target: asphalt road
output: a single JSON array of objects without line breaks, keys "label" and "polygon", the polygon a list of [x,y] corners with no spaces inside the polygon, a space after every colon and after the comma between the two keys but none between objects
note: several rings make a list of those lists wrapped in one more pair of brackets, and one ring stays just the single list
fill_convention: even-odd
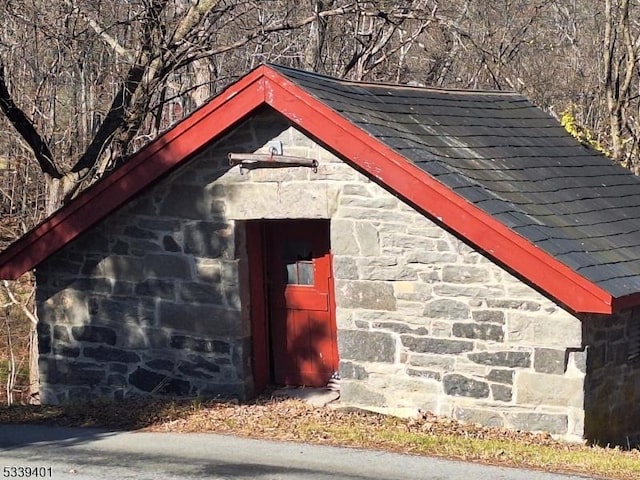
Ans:
[{"label": "asphalt road", "polygon": [[[396,480],[578,480],[584,477],[558,475],[532,471],[494,467],[430,458],[371,451],[249,439],[211,434],[187,434],[132,432],[118,432],[90,429],[0,425],[0,478],[31,478],[61,480],[163,479],[268,480],[368,480],[373,479]],[[9,476],[20,471],[3,468],[12,466],[35,467],[51,467],[51,475],[41,476]]]}]

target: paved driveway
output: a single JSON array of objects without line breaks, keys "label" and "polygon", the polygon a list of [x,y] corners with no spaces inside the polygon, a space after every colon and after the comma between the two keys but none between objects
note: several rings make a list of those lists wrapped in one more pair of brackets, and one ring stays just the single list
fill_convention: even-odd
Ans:
[{"label": "paved driveway", "polygon": [[584,477],[556,475],[539,472],[494,467],[422,457],[402,455],[383,452],[266,441],[211,434],[195,434],[119,432],[90,429],[0,425],[0,479],[12,477],[3,476],[3,466],[51,467],[51,476],[37,478],[51,478],[55,480],[122,479],[193,479],[238,480],[251,479],[274,480],[367,480],[372,479],[395,480],[577,480]]}]

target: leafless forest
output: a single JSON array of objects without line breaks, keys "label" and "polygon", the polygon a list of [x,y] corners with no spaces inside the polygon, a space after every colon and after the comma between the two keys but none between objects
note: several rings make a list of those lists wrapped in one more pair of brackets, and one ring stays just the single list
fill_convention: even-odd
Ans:
[{"label": "leafless forest", "polygon": [[[0,0],[0,248],[6,245],[88,185],[123,161],[131,153],[238,77],[263,62],[274,62],[355,80],[380,81],[472,89],[515,89],[566,123],[572,133],[634,171],[640,171],[640,71],[637,64],[640,45],[640,4],[634,0],[110,0]],[[18,285],[3,285],[0,297],[0,348],[14,352],[14,363],[0,351],[0,379],[8,393],[25,391],[29,321],[29,281]]]}]

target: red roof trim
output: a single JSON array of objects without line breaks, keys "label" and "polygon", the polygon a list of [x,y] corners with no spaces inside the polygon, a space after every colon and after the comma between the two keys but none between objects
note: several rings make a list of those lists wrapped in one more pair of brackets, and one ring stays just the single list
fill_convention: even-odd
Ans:
[{"label": "red roof trim", "polygon": [[261,66],[231,86],[203,107],[143,148],[114,172],[84,192],[71,202],[56,212],[36,228],[8,247],[0,256],[0,278],[15,279],[35,266],[129,200],[158,178],[236,123],[264,102],[263,75],[267,67]]},{"label": "red roof trim", "polygon": [[610,294],[578,274],[440,183],[380,141],[357,127],[320,101],[310,96],[292,82],[270,69],[265,75],[272,81],[265,84],[267,103],[348,160],[371,174],[396,192],[458,233],[574,310],[579,312],[612,313],[612,299]]},{"label": "red roof trim", "polygon": [[611,313],[615,307],[629,307],[640,303],[640,295],[625,297],[614,305],[611,295],[552,257],[434,179],[378,140],[360,129],[270,67],[261,66],[238,81],[213,100],[134,155],[127,163],[89,189],[11,246],[0,255],[0,278],[16,278],[33,267],[129,200],[159,177],[180,163],[266,102],[312,136],[318,139],[353,164],[364,170],[407,200],[431,215],[569,307],[578,312]]}]

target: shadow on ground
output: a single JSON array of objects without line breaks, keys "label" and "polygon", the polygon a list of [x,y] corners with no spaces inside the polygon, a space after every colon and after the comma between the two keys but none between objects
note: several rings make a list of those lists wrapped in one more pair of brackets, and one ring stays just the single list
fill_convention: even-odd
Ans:
[{"label": "shadow on ground", "polygon": [[104,429],[68,427],[44,428],[38,425],[0,425],[0,451],[6,451],[40,443],[54,443],[61,448],[65,446],[85,444],[89,442],[117,434],[119,432],[112,430]]}]

